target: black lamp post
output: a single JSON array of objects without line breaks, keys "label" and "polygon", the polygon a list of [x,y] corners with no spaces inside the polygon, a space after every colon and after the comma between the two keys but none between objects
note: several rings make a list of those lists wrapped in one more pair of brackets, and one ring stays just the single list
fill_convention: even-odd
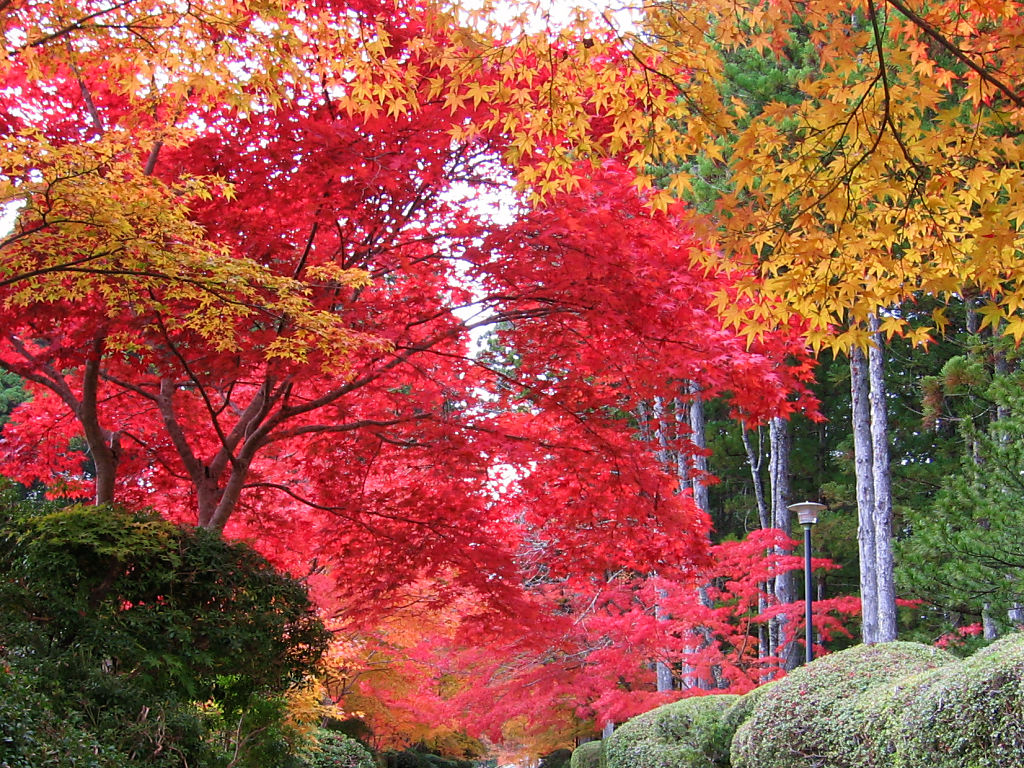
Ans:
[{"label": "black lamp post", "polygon": [[799,522],[804,528],[805,574],[805,617],[806,621],[805,650],[805,664],[813,660],[812,591],[812,575],[811,560],[812,556],[811,541],[811,527],[818,521],[818,514],[826,508],[823,504],[805,501],[789,505],[788,509],[797,513]]}]

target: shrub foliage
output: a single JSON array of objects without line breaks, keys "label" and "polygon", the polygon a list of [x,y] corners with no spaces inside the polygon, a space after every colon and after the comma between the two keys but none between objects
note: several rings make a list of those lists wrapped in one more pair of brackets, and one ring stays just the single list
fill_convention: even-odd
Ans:
[{"label": "shrub foliage", "polygon": [[810,664],[797,669],[772,685],[771,690],[756,702],[745,722],[738,728],[732,743],[731,756],[733,768],[838,768],[857,764],[857,736],[851,725],[851,709],[858,697],[870,690],[895,683],[899,679],[951,663],[955,658],[937,648],[914,643],[895,642],[878,645],[859,646],[820,658]]},{"label": "shrub foliage", "polygon": [[690,698],[655,709],[626,722],[606,741],[581,745],[573,754],[571,768],[605,768],[600,761],[603,750],[609,768],[1024,768],[1024,633],[1004,638],[963,660],[935,647],[905,642],[860,646],[821,658],[743,696],[713,695]]},{"label": "shrub foliage", "polygon": [[[287,724],[285,693],[314,670],[328,638],[301,583],[280,573],[247,545],[226,542],[204,530],[180,527],[153,516],[95,507],[43,508],[0,493],[0,685],[4,693],[27,688],[19,716],[7,715],[0,747],[0,765],[105,765],[106,753],[120,766],[271,766],[288,768],[298,750],[299,734]],[[60,753],[62,762],[40,758],[46,752]],[[48,713],[31,727],[32,712]],[[80,760],[70,757],[81,749],[87,753]]]},{"label": "shrub foliage", "polygon": [[855,715],[852,719],[859,748],[856,755],[859,765],[898,768],[1010,768],[1024,765],[1024,635],[1016,634],[1003,639],[962,661],[870,690],[855,702]]},{"label": "shrub foliage", "polygon": [[605,768],[603,751],[604,749],[602,741],[590,741],[579,745],[572,753],[569,765],[569,768]]},{"label": "shrub foliage", "polygon": [[358,741],[342,734],[327,730],[320,730],[316,738],[316,747],[312,750],[308,763],[308,768],[376,768],[376,763],[371,752]]},{"label": "shrub foliage", "polygon": [[660,707],[631,719],[615,731],[606,741],[605,751],[608,768],[728,768],[729,750],[732,730],[724,721],[724,713],[740,698],[732,693],[692,697]]}]

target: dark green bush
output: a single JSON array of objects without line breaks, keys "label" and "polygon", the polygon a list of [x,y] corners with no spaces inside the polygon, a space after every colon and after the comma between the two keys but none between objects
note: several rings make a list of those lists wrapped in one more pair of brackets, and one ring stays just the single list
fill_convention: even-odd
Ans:
[{"label": "dark green bush", "polygon": [[[249,546],[225,542],[210,532],[177,526],[156,517],[91,506],[57,509],[21,502],[0,490],[0,668],[10,670],[9,685],[27,685],[50,723],[80,724],[85,735],[134,766],[161,768],[226,765],[283,768],[295,765],[298,735],[285,721],[285,690],[313,670],[328,638],[301,583],[277,572]],[[64,736],[56,730],[47,737],[56,745]],[[25,735],[17,736],[20,752],[28,749]],[[99,760],[105,750],[91,750]],[[13,735],[5,743],[12,752]]]},{"label": "dark green bush", "polygon": [[127,758],[109,747],[102,745],[94,734],[90,733],[77,718],[55,718],[48,699],[38,691],[39,682],[27,675],[6,670],[0,660],[0,767],[5,768],[119,768],[127,762]]},{"label": "dark green bush", "polygon": [[568,749],[562,748],[553,751],[541,758],[538,768],[568,768],[572,752]]},{"label": "dark green bush", "polygon": [[913,643],[894,642],[876,645],[859,646],[823,657],[793,671],[785,678],[772,684],[770,690],[759,696],[748,718],[737,730],[732,743],[731,758],[733,768],[840,768],[857,765],[860,752],[853,722],[853,708],[859,696],[870,689],[891,684],[904,677],[955,662],[954,657],[933,647]]},{"label": "dark green bush", "polygon": [[266,687],[281,690],[313,670],[328,638],[301,583],[276,571],[266,560],[245,544],[226,542],[212,532],[177,526],[152,515],[136,515],[106,508],[72,507],[43,515],[19,505],[0,511],[0,537],[7,545],[0,552],[0,569],[7,581],[0,595],[0,606],[9,617],[6,642],[55,658],[55,650],[64,652],[64,661],[77,667],[102,664],[114,673],[130,674],[139,684],[156,691],[176,690],[201,700],[216,695],[219,677],[236,676],[231,695],[238,697]]},{"label": "dark green bush", "polygon": [[687,698],[658,708],[633,718],[622,725],[605,742],[605,753],[607,768],[727,768],[732,730],[724,721],[724,712],[740,698],[730,693]]},{"label": "dark green bush", "polygon": [[432,768],[472,768],[473,764],[471,761],[460,759],[460,758],[441,756],[429,753],[425,755],[429,763]]},{"label": "dark green bush", "polygon": [[433,768],[424,753],[407,750],[403,751],[389,751],[384,753],[385,763],[388,768]]},{"label": "dark green bush", "polygon": [[388,751],[383,754],[384,761],[387,768],[471,768],[473,764],[471,761],[448,757],[414,749],[409,749],[402,751]]},{"label": "dark green bush", "polygon": [[873,768],[1019,768],[1024,765],[1024,635],[1016,634],[1003,639],[962,661],[878,687],[863,694],[856,703],[853,721],[860,765]]},{"label": "dark green bush", "polygon": [[579,745],[572,753],[570,761],[570,768],[604,768],[603,741],[590,741]]}]

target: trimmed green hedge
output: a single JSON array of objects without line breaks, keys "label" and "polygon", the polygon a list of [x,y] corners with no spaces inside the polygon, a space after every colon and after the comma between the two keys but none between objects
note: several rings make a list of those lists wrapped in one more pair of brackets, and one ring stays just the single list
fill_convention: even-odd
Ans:
[{"label": "trimmed green hedge", "polygon": [[769,681],[739,697],[723,712],[723,721],[729,733],[730,744],[736,731],[750,716],[755,707],[774,687],[777,681]]},{"label": "trimmed green hedge", "polygon": [[1019,768],[1024,765],[1024,634],[1015,634],[986,647],[965,660],[867,691],[854,704],[852,722],[858,747],[859,765],[892,768]]},{"label": "trimmed green hedge", "polygon": [[[963,660],[930,646],[901,642],[857,647],[821,658],[743,696],[712,695],[689,698],[648,712],[625,723],[605,742],[606,768],[1024,768],[1024,635],[1015,633]],[[600,742],[583,744],[573,756],[572,768],[599,768]]]},{"label": "trimmed green hedge", "polygon": [[603,751],[603,741],[590,741],[579,745],[573,752],[569,764],[570,768],[604,768]]},{"label": "trimmed green hedge", "polygon": [[[446,758],[432,753],[419,751],[415,749],[409,749],[402,751],[389,751],[382,754],[383,765],[387,768],[472,768],[472,761],[455,758]],[[565,751],[568,756],[568,750]]]},{"label": "trimmed green hedge", "polygon": [[657,708],[627,721],[605,741],[606,768],[728,768],[729,748],[732,730],[724,721],[724,712],[740,698],[732,693],[691,697]]},{"label": "trimmed green hedge", "polygon": [[888,686],[903,678],[957,662],[954,656],[933,647],[914,643],[893,642],[884,644],[856,647],[823,657],[790,673],[787,677],[773,684],[767,695],[762,694],[746,720],[737,730],[732,743],[732,768],[836,768],[868,766],[858,724],[853,710],[858,698],[867,691]]}]

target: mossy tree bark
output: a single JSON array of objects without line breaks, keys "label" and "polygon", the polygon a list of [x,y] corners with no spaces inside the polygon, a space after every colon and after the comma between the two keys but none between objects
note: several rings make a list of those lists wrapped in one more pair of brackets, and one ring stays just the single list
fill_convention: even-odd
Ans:
[{"label": "mossy tree bark", "polygon": [[874,487],[873,525],[874,529],[876,566],[875,573],[877,596],[878,628],[878,642],[890,642],[898,638],[895,579],[895,563],[892,538],[892,519],[893,515],[889,450],[889,440],[885,382],[884,377],[884,343],[879,332],[879,322],[876,316],[872,316],[870,321],[873,343],[869,351],[869,365],[872,455],[873,459],[872,475]]},{"label": "mossy tree bark", "polygon": [[[777,417],[771,420],[769,425],[770,445],[770,470],[772,526],[783,531],[788,535],[792,534],[791,512],[788,508],[791,494],[790,471],[790,455],[792,444],[788,420]],[[786,670],[795,669],[801,662],[802,654],[792,629],[787,629],[786,618],[780,616],[773,623],[773,634],[778,638],[774,644],[776,654],[783,658],[783,665]],[[793,572],[777,575],[774,582],[775,599],[781,604],[791,603],[797,600]]]},{"label": "mossy tree bark", "polygon": [[854,441],[858,518],[858,545],[860,568],[860,587],[862,606],[862,642],[870,644],[878,641],[875,538],[873,514],[874,506],[873,459],[872,452],[867,361],[863,350],[854,347],[850,353],[852,424]]}]

